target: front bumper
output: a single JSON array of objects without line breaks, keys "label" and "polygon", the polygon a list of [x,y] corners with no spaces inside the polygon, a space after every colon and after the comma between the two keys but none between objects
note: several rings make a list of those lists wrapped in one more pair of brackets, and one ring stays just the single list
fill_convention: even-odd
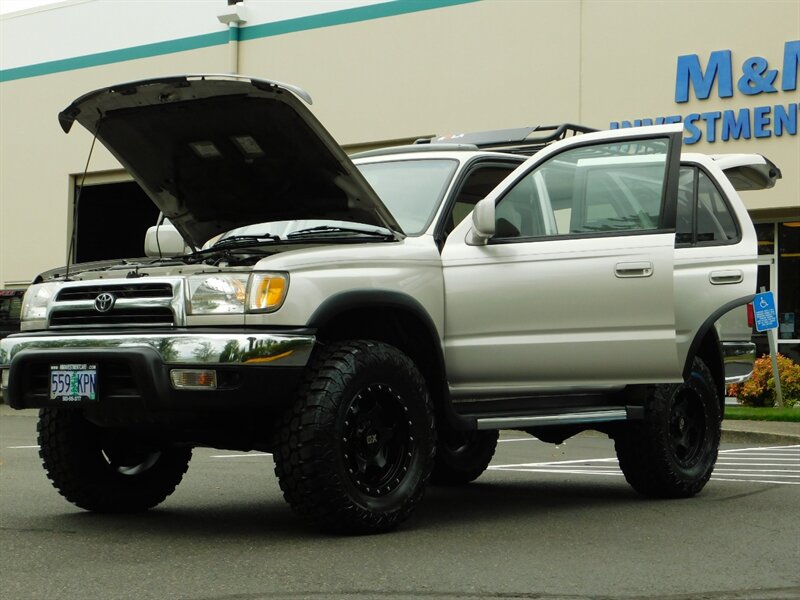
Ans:
[{"label": "front bumper", "polygon": [[725,370],[725,381],[726,385],[741,383],[749,379],[752,374],[756,357],[756,347],[754,343],[750,342],[722,342],[723,357]]},{"label": "front bumper", "polygon": [[[122,331],[82,334],[53,334],[49,332],[14,335],[0,340],[0,369],[2,373],[2,393],[4,401],[14,408],[32,408],[53,406],[49,391],[49,370],[51,364],[72,363],[96,363],[98,367],[98,405],[106,410],[145,413],[151,411],[190,411],[198,409],[227,409],[263,406],[280,401],[293,391],[313,349],[316,337],[307,330],[268,332],[259,331],[235,332],[220,330],[171,330],[163,332]],[[176,368],[208,368],[217,371],[218,388],[205,390],[174,389],[170,381],[170,371]]]}]

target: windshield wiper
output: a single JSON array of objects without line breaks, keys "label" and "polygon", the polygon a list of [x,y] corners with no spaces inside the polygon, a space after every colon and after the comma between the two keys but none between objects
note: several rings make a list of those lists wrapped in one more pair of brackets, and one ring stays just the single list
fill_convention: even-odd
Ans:
[{"label": "windshield wiper", "polygon": [[271,242],[280,241],[280,237],[276,235],[268,234],[269,233],[261,235],[238,235],[225,238],[215,243],[212,247],[218,249],[228,247],[237,247],[251,245],[252,243]]},{"label": "windshield wiper", "polygon": [[367,230],[356,228],[326,225],[322,225],[309,228],[297,230],[287,235],[287,239],[303,237],[348,237],[353,235],[357,235],[371,237],[379,237],[385,239],[394,239],[394,234],[388,229],[382,227],[372,230]]}]

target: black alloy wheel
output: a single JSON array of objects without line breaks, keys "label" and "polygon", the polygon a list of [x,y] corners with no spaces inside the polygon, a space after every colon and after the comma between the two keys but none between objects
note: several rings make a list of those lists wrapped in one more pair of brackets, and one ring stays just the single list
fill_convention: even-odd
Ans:
[{"label": "black alloy wheel", "polygon": [[410,465],[414,449],[414,440],[408,415],[408,408],[403,404],[402,399],[389,384],[374,384],[360,391],[350,402],[346,413],[342,439],[343,458],[352,482],[365,494],[380,496],[387,494],[397,488]]},{"label": "black alloy wheel", "polygon": [[691,387],[684,387],[674,396],[670,414],[670,423],[669,427],[672,453],[676,462],[684,469],[692,467],[702,455],[706,434],[705,413],[703,409],[702,399]]},{"label": "black alloy wheel", "polygon": [[382,533],[390,530],[409,517],[422,497],[432,469],[436,445],[433,411],[424,380],[413,362],[396,348],[381,342],[357,340],[330,343],[319,348],[312,357],[294,403],[287,408],[277,428],[274,455],[275,471],[285,498],[296,512],[321,529],[337,533],[356,534]]},{"label": "black alloy wheel", "polygon": [[690,497],[698,493],[710,479],[717,459],[721,433],[721,403],[715,382],[709,369],[700,358],[695,358],[689,375],[683,383],[650,386],[644,406],[644,418],[642,422],[628,424],[613,433],[620,466],[629,484],[643,496],[667,498]]}]

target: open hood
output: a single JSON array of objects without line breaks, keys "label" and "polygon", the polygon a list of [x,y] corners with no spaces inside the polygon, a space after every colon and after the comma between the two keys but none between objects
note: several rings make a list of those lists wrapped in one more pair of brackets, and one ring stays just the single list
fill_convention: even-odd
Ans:
[{"label": "open hood", "polygon": [[778,178],[782,178],[782,174],[779,168],[771,161],[762,155],[754,154],[719,154],[710,156],[723,171],[737,191],[760,190],[773,188]]},{"label": "open hood", "polygon": [[300,88],[281,83],[229,75],[199,75],[161,78],[128,83],[101,89],[81,96],[59,114],[59,122],[66,133],[76,120],[99,139],[129,172],[190,245],[197,248],[213,236],[237,227],[261,222],[297,219],[330,219],[382,226],[402,234],[400,226],[341,148],[301,101],[312,101]]}]

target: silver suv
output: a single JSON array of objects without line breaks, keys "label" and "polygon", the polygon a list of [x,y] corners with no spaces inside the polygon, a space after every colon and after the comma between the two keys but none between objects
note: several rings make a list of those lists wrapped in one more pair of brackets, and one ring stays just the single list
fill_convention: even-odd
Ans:
[{"label": "silver suv", "polygon": [[756,274],[756,236],[733,184],[770,187],[780,173],[764,157],[681,155],[681,125],[597,132],[571,126],[453,138],[372,153],[351,161],[304,105],[308,95],[291,85],[233,76],[184,76],[130,83],[90,92],[59,114],[65,132],[78,120],[119,159],[171,223],[148,232],[148,259],[52,270],[28,289],[22,311],[22,332],[0,341],[3,398],[14,408],[40,408],[39,439],[45,470],[60,494],[83,509],[106,512],[147,510],[164,500],[181,480],[195,446],[271,451],[284,497],[297,512],[324,529],[354,533],[386,532],[410,516],[428,483],[463,484],[477,478],[490,463],[501,428],[519,429],[554,443],[591,427],[614,438],[622,469],[631,485],[646,496],[686,497],[702,490],[716,462],[724,404],[724,354],[714,324],[722,315],[753,298]]}]

